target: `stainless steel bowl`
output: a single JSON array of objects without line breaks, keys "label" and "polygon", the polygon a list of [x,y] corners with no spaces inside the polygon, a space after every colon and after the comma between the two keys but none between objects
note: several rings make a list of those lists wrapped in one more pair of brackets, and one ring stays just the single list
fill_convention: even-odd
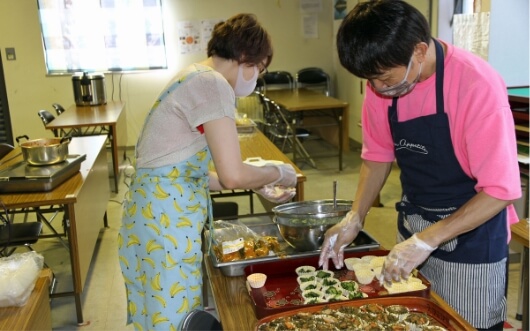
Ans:
[{"label": "stainless steel bowl", "polygon": [[352,200],[337,200],[335,207],[333,199],[323,200],[306,201],[289,203],[277,206],[272,209],[275,215],[273,220],[276,224],[283,239],[292,247],[298,251],[312,251],[319,250],[323,242],[325,232],[332,226],[340,221],[351,209]]},{"label": "stainless steel bowl", "polygon": [[65,137],[61,138],[47,138],[31,140],[21,143],[20,144],[24,160],[31,165],[40,166],[56,164],[64,161],[68,155],[68,146],[71,139],[70,137]]}]

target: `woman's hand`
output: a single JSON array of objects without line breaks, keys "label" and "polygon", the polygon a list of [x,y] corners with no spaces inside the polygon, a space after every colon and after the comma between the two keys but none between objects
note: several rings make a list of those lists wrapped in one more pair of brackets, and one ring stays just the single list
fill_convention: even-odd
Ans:
[{"label": "woman's hand", "polygon": [[254,190],[254,192],[262,196],[269,201],[276,203],[283,203],[288,201],[292,199],[296,194],[296,188],[290,188],[279,186],[264,185],[262,188]]}]

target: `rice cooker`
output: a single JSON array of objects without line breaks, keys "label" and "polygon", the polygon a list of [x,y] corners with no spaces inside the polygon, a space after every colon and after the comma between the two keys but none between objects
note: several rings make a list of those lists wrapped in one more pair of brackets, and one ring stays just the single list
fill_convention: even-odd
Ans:
[{"label": "rice cooker", "polygon": [[75,102],[77,106],[93,106],[106,104],[106,100],[105,79],[103,73],[92,73],[85,72],[81,73],[77,73],[72,76],[73,89]]}]

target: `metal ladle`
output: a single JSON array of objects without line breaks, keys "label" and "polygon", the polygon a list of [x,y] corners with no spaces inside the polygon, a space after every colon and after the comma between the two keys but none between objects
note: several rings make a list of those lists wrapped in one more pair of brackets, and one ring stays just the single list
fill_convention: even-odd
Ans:
[{"label": "metal ladle", "polygon": [[333,183],[333,207],[335,211],[337,208],[337,201],[336,197],[337,193],[337,180],[334,180]]}]

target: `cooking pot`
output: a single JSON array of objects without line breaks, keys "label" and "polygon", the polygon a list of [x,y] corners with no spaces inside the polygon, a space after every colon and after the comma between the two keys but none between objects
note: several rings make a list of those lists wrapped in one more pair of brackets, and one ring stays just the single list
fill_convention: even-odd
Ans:
[{"label": "cooking pot", "polygon": [[297,251],[314,251],[320,249],[324,239],[325,232],[332,226],[340,221],[351,209],[353,200],[336,200],[330,199],[328,200],[321,200],[294,202],[280,205],[271,209],[275,215],[272,221],[276,224],[281,235],[286,242]]},{"label": "cooking pot", "polygon": [[92,106],[106,104],[106,95],[104,74],[100,73],[92,73],[85,72],[81,73],[77,73],[72,76],[73,89],[75,102],[77,106]]},{"label": "cooking pot", "polygon": [[[70,136],[59,138],[46,138],[31,140],[26,136],[16,137],[16,139],[20,146],[24,160],[31,165],[37,166],[50,165],[59,163],[65,161],[68,155],[68,146],[71,140]],[[19,142],[20,137],[29,140],[22,143]]]}]

